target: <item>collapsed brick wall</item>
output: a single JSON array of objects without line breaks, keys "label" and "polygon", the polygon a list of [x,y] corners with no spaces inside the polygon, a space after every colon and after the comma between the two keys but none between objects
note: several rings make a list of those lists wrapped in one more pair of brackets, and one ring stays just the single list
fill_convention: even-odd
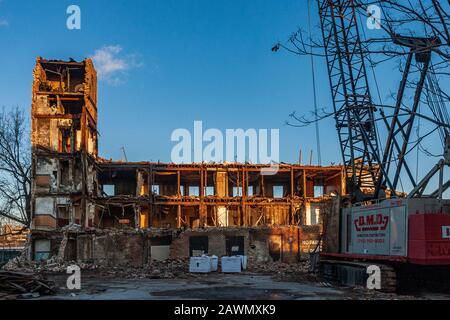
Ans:
[{"label": "collapsed brick wall", "polygon": [[311,226],[303,226],[299,227],[300,229],[300,250],[302,255],[306,255],[315,251],[320,250],[322,245],[321,238],[322,229],[323,229],[321,225],[315,225]]},{"label": "collapsed brick wall", "polygon": [[294,263],[307,256],[307,253],[314,249],[319,239],[320,227],[312,227],[308,228],[304,227],[289,226],[283,227],[244,228],[228,229],[214,228],[191,230],[181,233],[172,243],[170,249],[170,258],[189,257],[190,252],[189,247],[189,240],[191,237],[204,236],[208,236],[208,254],[221,257],[227,254],[226,249],[226,237],[235,237],[240,236],[244,237],[244,254],[248,256],[249,263],[261,263],[272,262],[278,260],[288,263]]},{"label": "collapsed brick wall", "polygon": [[[76,261],[80,263],[87,263],[107,267],[143,267],[152,260],[151,254],[153,246],[168,246],[168,257],[172,259],[187,258],[191,255],[190,241],[191,237],[207,237],[207,247],[205,251],[209,255],[215,255],[219,257],[234,254],[232,248],[239,248],[240,253],[248,256],[249,265],[262,264],[277,261],[288,263],[295,263],[308,256],[307,253],[314,249],[321,231],[321,227],[312,227],[280,226],[280,227],[240,228],[211,228],[187,230],[183,232],[169,231],[165,232],[124,230],[104,231],[97,230],[90,233],[73,233],[50,232],[33,239],[51,239],[51,256],[57,257],[66,261]],[[172,239],[168,244],[167,239]]]},{"label": "collapsed brick wall", "polygon": [[337,197],[331,202],[330,210],[326,210],[324,213],[325,217],[323,225],[324,231],[324,244],[323,251],[333,253],[339,253],[340,249],[340,237],[339,239],[340,231],[340,210],[341,198]]},{"label": "collapsed brick wall", "polygon": [[244,252],[248,252],[249,242],[249,230],[245,228],[210,228],[206,229],[189,230],[181,233],[172,243],[170,249],[170,258],[178,258],[189,257],[190,253],[189,246],[189,238],[197,236],[208,236],[208,255],[215,255],[219,257],[227,255],[226,244],[226,237],[244,237]]},{"label": "collapsed brick wall", "polygon": [[302,257],[302,253],[301,240],[303,231],[301,227],[291,226],[279,226],[281,227],[266,228],[262,230],[254,229],[250,230],[250,249],[248,253],[249,257],[249,261],[253,261],[257,263],[271,262],[279,260],[286,263],[294,263],[299,261]]},{"label": "collapsed brick wall", "polygon": [[142,234],[136,233],[120,233],[93,234],[79,235],[77,239],[77,260],[86,263],[92,263],[97,265],[110,267],[117,266],[124,266],[141,267],[145,264],[146,243],[145,238]]},{"label": "collapsed brick wall", "polygon": [[265,263],[274,261],[270,254],[269,245],[267,241],[267,234],[262,233],[250,232],[250,237],[251,239],[249,249],[247,253],[249,264],[251,265],[255,263]]},{"label": "collapsed brick wall", "polygon": [[[299,249],[299,242],[300,230],[298,227],[290,226],[288,227],[278,227],[269,229],[268,243],[270,247],[271,242],[275,242],[280,241],[280,247],[281,255],[280,260],[284,262],[293,263],[299,261],[300,256]],[[269,251],[271,253],[271,257],[273,257],[274,253]]]}]

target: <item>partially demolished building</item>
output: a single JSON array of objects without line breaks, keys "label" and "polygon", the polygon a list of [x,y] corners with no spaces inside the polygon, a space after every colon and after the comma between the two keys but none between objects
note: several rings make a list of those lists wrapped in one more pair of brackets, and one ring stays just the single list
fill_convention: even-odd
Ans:
[{"label": "partially demolished building", "polygon": [[153,259],[161,260],[170,257],[182,257],[204,253],[220,255],[245,254],[259,261],[277,260],[297,261],[302,253],[315,249],[323,232],[322,222],[331,210],[337,210],[338,196],[346,194],[343,168],[339,166],[324,167],[281,164],[276,175],[262,175],[261,170],[269,166],[237,163],[217,164],[165,164],[161,163],[108,161],[98,156],[97,107],[97,83],[96,72],[90,58],[81,62],[38,59],[35,66],[32,93],[32,235],[31,258],[46,259],[55,255],[62,259],[93,262],[108,265],[127,264],[139,266]]}]

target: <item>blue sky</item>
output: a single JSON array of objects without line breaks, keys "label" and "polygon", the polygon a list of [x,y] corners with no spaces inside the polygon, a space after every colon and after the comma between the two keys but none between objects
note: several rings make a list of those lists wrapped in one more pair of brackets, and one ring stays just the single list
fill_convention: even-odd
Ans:
[{"label": "blue sky", "polygon": [[[172,130],[179,128],[193,129],[193,120],[202,120],[204,128],[256,128],[280,128],[280,160],[284,162],[298,162],[299,150],[303,149],[304,163],[310,150],[314,150],[313,163],[317,161],[314,127],[294,128],[283,125],[291,112],[306,113],[313,108],[311,73],[309,58],[295,56],[284,52],[272,53],[270,49],[276,41],[285,41],[299,26],[307,28],[307,0],[156,0],[110,1],[100,0],[78,1],[50,1],[0,0],[0,105],[30,107],[32,72],[36,56],[54,59],[81,59],[92,56],[103,57],[106,63],[98,68],[102,75],[98,88],[99,131],[101,135],[99,142],[100,154],[106,158],[121,159],[122,155],[120,148],[124,145],[129,160],[170,161],[170,153],[174,143],[169,140]],[[341,159],[333,118],[320,122],[322,164],[339,163]],[[317,60],[318,107],[331,107],[329,84],[324,61]],[[68,30],[66,26],[66,9],[71,3],[81,7],[82,30]],[[400,76],[399,71],[389,66],[380,71],[389,75],[382,80],[383,96],[396,89]],[[317,23],[317,9],[313,0],[313,25]],[[436,159],[422,159],[430,167]]]}]

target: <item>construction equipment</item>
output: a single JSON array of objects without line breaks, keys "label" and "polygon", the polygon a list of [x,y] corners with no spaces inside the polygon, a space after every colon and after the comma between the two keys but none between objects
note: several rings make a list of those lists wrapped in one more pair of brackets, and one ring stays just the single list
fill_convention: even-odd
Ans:
[{"label": "construction equipment", "polygon": [[[320,262],[320,269],[325,276],[347,284],[367,285],[369,266],[376,266],[381,272],[381,291],[395,291],[407,280],[433,281],[435,283],[450,279],[450,199],[444,199],[444,194],[450,184],[450,180],[444,182],[444,169],[450,165],[450,142],[448,113],[442,100],[428,96],[438,90],[431,59],[433,47],[440,44],[438,38],[424,38],[395,35],[391,38],[393,43],[409,51],[389,123],[382,107],[377,109],[372,101],[366,67],[367,52],[362,44],[358,19],[356,0],[317,0],[333,103],[335,120],[341,148],[343,162],[346,168],[347,188],[352,205],[341,209],[339,233],[340,247],[337,252],[322,252]],[[444,156],[421,181],[416,181],[406,159],[411,143],[410,138],[424,93],[427,88],[427,102],[440,126],[439,131],[444,144]],[[383,151],[380,150],[380,140],[375,123],[377,113],[388,132]],[[418,76],[415,82],[413,101],[409,103],[404,99],[409,77],[413,73]],[[405,197],[396,193],[403,174],[407,176],[413,190]],[[438,185],[435,191],[425,196],[425,190],[431,178],[439,172]],[[412,72],[414,61],[417,68]],[[390,196],[385,195],[389,188]]]}]

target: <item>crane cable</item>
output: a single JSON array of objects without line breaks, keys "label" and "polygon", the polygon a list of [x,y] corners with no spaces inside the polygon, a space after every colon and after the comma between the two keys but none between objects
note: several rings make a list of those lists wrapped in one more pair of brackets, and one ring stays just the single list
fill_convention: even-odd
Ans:
[{"label": "crane cable", "polygon": [[315,67],[312,46],[312,39],[311,16],[311,0],[308,0],[307,3],[308,11],[308,25],[310,41],[310,51],[311,69],[313,85],[314,112],[315,118],[315,127],[316,141],[316,145],[318,156],[318,165],[321,166],[322,162],[321,158],[320,137],[320,133],[318,119],[317,93],[316,86]]}]

